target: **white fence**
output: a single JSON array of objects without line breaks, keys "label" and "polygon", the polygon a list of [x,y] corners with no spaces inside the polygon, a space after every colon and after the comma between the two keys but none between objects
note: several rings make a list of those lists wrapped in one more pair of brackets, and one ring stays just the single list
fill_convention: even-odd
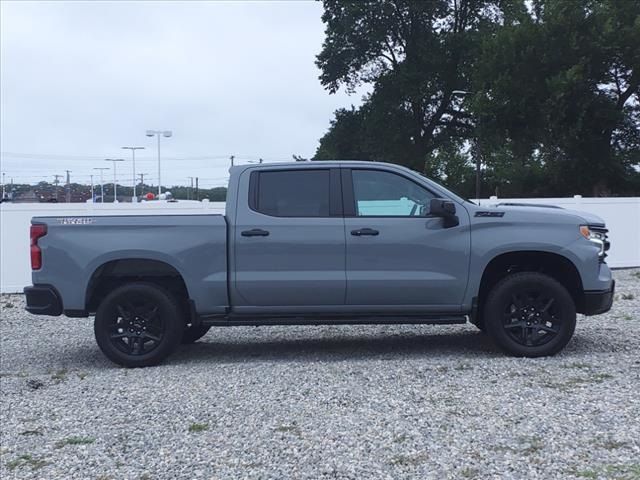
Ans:
[{"label": "white fence", "polygon": [[[175,203],[167,202],[147,202],[136,204],[125,203],[85,204],[0,204],[0,293],[21,292],[23,287],[31,283],[29,252],[29,226],[31,217],[36,216],[128,215],[137,214],[201,214],[224,213],[225,203],[213,202],[180,201]],[[499,199],[493,197],[487,200],[481,200],[482,206],[501,202],[536,203],[560,206],[565,208],[584,211],[598,215],[604,219],[610,231],[609,235],[612,245],[607,262],[611,267],[640,267],[640,198],[588,198],[584,197],[532,199]]]}]

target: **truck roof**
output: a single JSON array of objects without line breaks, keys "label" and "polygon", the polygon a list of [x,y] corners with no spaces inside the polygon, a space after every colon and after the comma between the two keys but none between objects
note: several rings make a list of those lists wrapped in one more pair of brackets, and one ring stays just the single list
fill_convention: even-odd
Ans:
[{"label": "truck roof", "polygon": [[283,167],[294,167],[301,168],[310,167],[317,168],[323,165],[339,165],[343,166],[369,164],[382,165],[395,168],[406,168],[399,165],[387,162],[382,162],[363,160],[320,160],[318,161],[295,161],[279,162],[256,164],[255,163],[238,165],[230,168],[230,171],[237,170],[244,170],[249,168],[254,169],[260,168]]}]

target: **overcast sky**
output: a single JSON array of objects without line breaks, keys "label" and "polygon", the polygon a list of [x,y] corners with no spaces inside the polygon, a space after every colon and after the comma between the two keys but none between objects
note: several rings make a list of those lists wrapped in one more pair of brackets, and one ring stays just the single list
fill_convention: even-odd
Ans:
[{"label": "overcast sky", "polygon": [[143,145],[147,149],[137,155],[136,168],[157,180],[156,141],[145,136],[146,129],[172,129],[173,137],[162,141],[163,183],[188,183],[187,176],[199,176],[203,187],[225,183],[231,153],[243,161],[262,157],[267,161],[290,160],[293,153],[311,157],[336,108],[360,103],[361,93],[329,95],[319,83],[315,59],[324,39],[321,3],[302,1],[266,2],[142,1],[138,2],[54,1],[30,2],[0,1],[1,66],[0,70],[2,171],[17,182],[33,181],[72,169],[72,180],[88,181],[93,167],[108,166],[103,158],[125,158],[127,163],[119,164],[118,177],[123,184],[131,184],[130,153],[119,149],[125,145]]}]

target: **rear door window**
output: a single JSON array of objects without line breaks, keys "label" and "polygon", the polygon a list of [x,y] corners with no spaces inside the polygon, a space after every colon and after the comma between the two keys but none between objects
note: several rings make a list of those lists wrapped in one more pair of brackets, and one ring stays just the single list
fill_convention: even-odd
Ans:
[{"label": "rear door window", "polygon": [[307,169],[292,170],[265,171],[259,172],[252,201],[254,210],[267,215],[278,217],[330,217],[330,169],[311,170]]}]

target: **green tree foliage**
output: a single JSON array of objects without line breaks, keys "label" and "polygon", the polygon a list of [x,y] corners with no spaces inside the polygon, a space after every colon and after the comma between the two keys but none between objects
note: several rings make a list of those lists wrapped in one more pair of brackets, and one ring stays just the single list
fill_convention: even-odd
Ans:
[{"label": "green tree foliage", "polygon": [[[325,158],[344,151],[373,160],[389,159],[418,170],[423,170],[427,155],[453,138],[465,139],[471,135],[473,126],[468,112],[464,110],[460,95],[454,92],[469,89],[472,62],[479,45],[480,32],[491,23],[488,2],[483,0],[458,0],[355,2],[325,0],[323,20],[327,25],[325,42],[316,62],[322,71],[320,81],[331,93],[342,87],[352,90],[361,83],[372,83],[373,90],[359,110],[343,110],[338,112],[328,135],[322,139],[316,158]],[[357,132],[357,146],[349,146],[348,132]]]},{"label": "green tree foliage", "polygon": [[475,158],[483,160],[483,193],[505,195],[627,194],[640,192],[640,99],[640,2],[629,0],[457,0],[354,2],[325,0],[323,20],[326,25],[326,39],[316,61],[322,72],[319,80],[332,93],[343,87],[352,91],[363,82],[372,86],[361,107],[337,110],[328,132],[322,138],[314,159],[351,158],[391,161],[427,173],[467,195],[472,195]]},{"label": "green tree foliage", "polygon": [[[577,193],[598,195],[616,193],[631,193],[638,175],[634,167],[640,163],[640,130],[638,96],[640,92],[640,2],[627,0],[569,1],[565,0],[535,0],[531,12],[522,11],[508,18],[494,36],[486,38],[475,72],[473,101],[479,130],[493,152],[509,151],[514,171],[541,169],[544,174],[540,176],[548,194]],[[487,161],[491,165],[493,155],[489,154]]]}]

